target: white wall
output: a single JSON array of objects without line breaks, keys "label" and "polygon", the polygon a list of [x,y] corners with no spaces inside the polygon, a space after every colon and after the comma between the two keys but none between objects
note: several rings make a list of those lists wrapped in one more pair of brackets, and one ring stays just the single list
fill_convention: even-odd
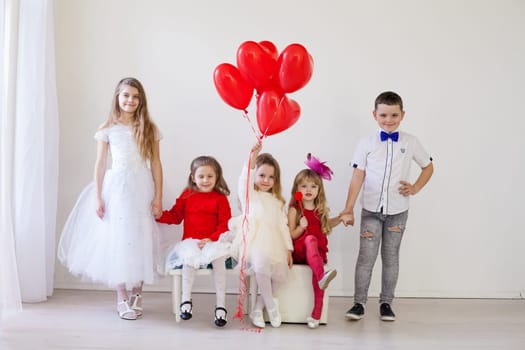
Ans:
[{"label": "white wall", "polygon": [[[284,194],[288,195],[294,174],[302,168],[308,151],[328,162],[335,172],[334,180],[325,184],[333,213],[342,210],[352,170],[348,165],[358,139],[378,128],[371,116],[375,96],[386,89],[399,92],[404,99],[407,113],[401,128],[417,135],[434,158],[435,173],[428,186],[412,200],[408,224],[401,251],[401,267],[397,296],[462,297],[518,297],[525,295],[525,233],[522,227],[525,168],[521,151],[525,147],[520,128],[523,124],[522,102],[525,95],[525,3],[520,1],[450,1],[383,0],[367,1],[268,0],[261,2],[236,0],[204,1],[57,0],[57,71],[60,114],[60,189],[57,227],[61,228],[81,189],[91,180],[95,154],[94,132],[107,116],[114,86],[123,76],[135,76],[145,84],[152,115],[164,134],[161,149],[165,178],[164,205],[169,208],[186,182],[190,160],[201,154],[212,154],[222,163],[229,186],[234,190],[243,163],[255,138],[247,121],[219,98],[212,81],[212,70],[221,62],[235,63],[236,48],[245,40],[271,40],[281,49],[297,41],[307,48],[315,60],[314,76],[308,85],[291,96],[303,106],[300,121],[286,132],[265,139],[264,150],[273,153],[282,165]],[[353,295],[354,265],[358,250],[358,228],[340,227],[330,237],[329,263],[340,271],[330,290],[333,295]],[[94,288],[78,281],[57,264],[56,287]],[[377,296],[381,277],[377,264],[370,293]],[[172,226],[164,230],[177,241],[181,228]],[[167,279],[150,289],[169,289]],[[249,115],[256,120],[253,104]],[[205,281],[195,287],[206,289]],[[233,280],[230,290],[236,290]]]}]

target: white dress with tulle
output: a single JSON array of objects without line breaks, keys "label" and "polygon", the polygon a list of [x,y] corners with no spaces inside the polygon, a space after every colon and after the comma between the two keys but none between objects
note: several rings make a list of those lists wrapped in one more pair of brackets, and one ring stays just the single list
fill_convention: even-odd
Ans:
[{"label": "white dress with tulle", "polygon": [[117,124],[98,131],[94,139],[108,142],[112,161],[111,168],[106,171],[103,181],[102,194],[105,205],[105,214],[102,220],[96,214],[96,192],[94,183],[89,184],[80,195],[64,226],[58,248],[58,258],[72,273],[95,282],[103,283],[111,287],[124,283],[129,287],[141,282],[152,283],[155,277],[156,263],[154,250],[158,235],[158,227],[151,212],[151,203],[154,197],[154,184],[151,170],[148,163],[141,158],[131,127]]},{"label": "white dress with tulle", "polygon": [[[254,190],[254,176],[255,170],[251,169],[250,176],[248,176],[248,170],[245,165],[239,180],[239,200],[245,213],[247,198],[249,203],[249,212],[245,221],[244,214],[230,219],[229,226],[232,236],[232,255],[241,263],[244,259],[246,271],[251,271],[268,276],[275,281],[285,281],[288,274],[288,251],[293,251],[293,245],[287,224],[287,218],[283,203],[270,193]],[[249,188],[248,195],[245,188]]]}]

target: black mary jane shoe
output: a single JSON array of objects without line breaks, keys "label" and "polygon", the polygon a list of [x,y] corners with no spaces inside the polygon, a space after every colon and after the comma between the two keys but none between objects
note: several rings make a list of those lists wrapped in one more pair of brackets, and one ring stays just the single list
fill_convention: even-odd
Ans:
[{"label": "black mary jane shoe", "polygon": [[[227,310],[223,307],[216,307],[215,310],[215,318],[214,322],[217,327],[224,327],[227,323],[226,314],[227,316]],[[217,311],[220,311],[218,310],[224,311],[225,315],[223,319],[223,317],[218,317],[217,315]]]},{"label": "black mary jane shoe", "polygon": [[[181,313],[180,315],[181,319],[186,320],[188,320],[192,318],[192,301],[185,301],[180,305],[181,309]],[[190,305],[190,310],[188,311],[184,311],[182,308],[183,305],[185,305],[188,304]]]}]

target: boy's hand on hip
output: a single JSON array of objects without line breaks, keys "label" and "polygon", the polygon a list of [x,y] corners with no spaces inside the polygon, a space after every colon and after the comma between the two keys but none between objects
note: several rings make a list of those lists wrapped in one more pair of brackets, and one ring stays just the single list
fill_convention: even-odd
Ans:
[{"label": "boy's hand on hip", "polygon": [[400,181],[400,186],[398,189],[400,194],[404,196],[406,196],[413,195],[417,193],[417,191],[415,188],[415,186],[405,181]]}]

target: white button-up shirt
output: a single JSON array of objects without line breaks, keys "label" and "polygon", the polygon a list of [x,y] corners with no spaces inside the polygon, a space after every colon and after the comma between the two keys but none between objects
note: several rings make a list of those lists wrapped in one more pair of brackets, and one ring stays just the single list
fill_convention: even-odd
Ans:
[{"label": "white button-up shirt", "polygon": [[364,209],[389,215],[400,213],[409,209],[409,196],[404,196],[400,194],[398,189],[402,180],[409,182],[410,166],[413,160],[422,168],[428,166],[432,159],[415,136],[400,131],[398,142],[393,142],[390,138],[385,141],[380,140],[380,131],[362,139],[357,146],[352,162],[353,167],[365,171],[364,182],[361,195],[361,202]]}]

